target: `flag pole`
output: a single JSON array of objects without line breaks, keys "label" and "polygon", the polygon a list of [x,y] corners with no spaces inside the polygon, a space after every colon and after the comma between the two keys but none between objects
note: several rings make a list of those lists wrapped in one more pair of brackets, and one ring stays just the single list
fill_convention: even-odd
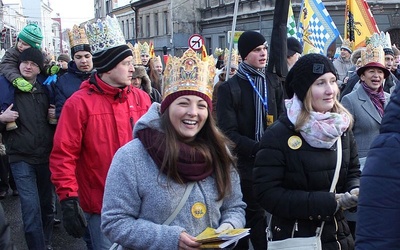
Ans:
[{"label": "flag pole", "polygon": [[281,0],[279,1],[275,1],[275,5],[273,22],[273,26],[271,36],[271,42],[268,50],[269,52],[269,57],[267,69],[267,72],[276,73],[280,77],[285,78],[288,71],[287,66],[287,23],[290,0]]},{"label": "flag pole", "polygon": [[[228,62],[226,66],[226,72],[225,81],[227,81],[229,77],[229,74],[231,66],[231,55],[232,51],[233,43],[235,32],[236,27],[237,15],[238,10],[239,0],[235,0],[234,10],[233,17],[232,28],[231,35],[229,43],[229,49]],[[242,59],[243,61],[243,58]]]}]

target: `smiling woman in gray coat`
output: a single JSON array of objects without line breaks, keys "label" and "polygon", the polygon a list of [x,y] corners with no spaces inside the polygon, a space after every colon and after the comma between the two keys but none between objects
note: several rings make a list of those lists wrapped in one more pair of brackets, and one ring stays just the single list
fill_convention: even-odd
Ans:
[{"label": "smiling woman in gray coat", "polygon": [[[126,144],[115,154],[106,181],[101,221],[102,230],[109,239],[128,249],[155,249],[199,249],[200,245],[194,237],[210,226],[218,231],[231,228],[243,228],[245,223],[244,210],[246,205],[242,200],[239,176],[234,166],[235,160],[228,150],[228,140],[217,128],[211,115],[212,105],[211,101],[213,72],[209,72],[208,63],[200,60],[192,49],[184,52],[183,59],[169,58],[165,75],[167,79],[162,103],[153,103],[150,109],[136,124],[134,130],[134,140]],[[181,200],[185,201],[170,223],[165,222],[173,214]],[[182,198],[189,184],[193,186],[186,201]],[[198,72],[208,73],[207,77],[199,76]]]}]

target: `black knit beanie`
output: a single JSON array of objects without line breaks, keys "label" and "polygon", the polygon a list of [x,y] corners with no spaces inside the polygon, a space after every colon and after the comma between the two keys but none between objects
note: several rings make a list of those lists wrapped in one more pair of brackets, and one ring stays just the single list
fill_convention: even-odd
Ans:
[{"label": "black knit beanie", "polygon": [[119,63],[129,56],[133,56],[132,51],[127,45],[122,45],[115,47],[93,54],[93,64],[96,69],[98,73],[104,73],[109,71],[115,67]]},{"label": "black knit beanie", "polygon": [[296,53],[302,54],[303,50],[303,48],[301,44],[297,39],[293,37],[289,37],[288,39],[287,37],[287,57],[291,57],[292,56]]},{"label": "black knit beanie", "polygon": [[254,49],[259,46],[264,44],[266,41],[263,35],[258,32],[252,31],[244,31],[246,32],[242,33],[238,40],[238,47],[239,53],[243,60],[244,60],[249,53]]},{"label": "black knit beanie", "polygon": [[394,58],[394,52],[392,48],[383,48],[385,56],[386,55],[392,55]]},{"label": "black knit beanie", "polygon": [[42,53],[39,49],[31,47],[31,48],[26,49],[22,52],[21,53],[19,57],[19,64],[24,61],[31,61],[35,63],[39,66],[40,70],[42,70],[44,66],[44,58]]},{"label": "black knit beanie", "polygon": [[312,54],[303,55],[294,65],[289,72],[286,78],[285,85],[286,92],[288,97],[292,98],[295,93],[300,100],[303,101],[305,97],[308,90],[315,80],[326,73],[330,72],[337,76],[335,67],[331,61],[327,57],[320,54]]},{"label": "black knit beanie", "polygon": [[74,57],[74,54],[79,51],[84,51],[91,52],[91,49],[89,44],[79,44],[71,48],[71,56]]}]

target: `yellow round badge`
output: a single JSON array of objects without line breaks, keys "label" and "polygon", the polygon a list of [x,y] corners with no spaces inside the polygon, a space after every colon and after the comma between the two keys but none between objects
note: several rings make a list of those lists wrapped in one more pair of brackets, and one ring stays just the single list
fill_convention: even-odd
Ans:
[{"label": "yellow round badge", "polygon": [[302,139],[298,136],[291,136],[288,140],[288,145],[291,149],[295,150],[299,149],[302,145]]},{"label": "yellow round badge", "polygon": [[200,202],[196,202],[192,207],[191,210],[193,217],[197,218],[197,219],[201,218],[206,214],[207,210],[205,204],[204,204]]}]

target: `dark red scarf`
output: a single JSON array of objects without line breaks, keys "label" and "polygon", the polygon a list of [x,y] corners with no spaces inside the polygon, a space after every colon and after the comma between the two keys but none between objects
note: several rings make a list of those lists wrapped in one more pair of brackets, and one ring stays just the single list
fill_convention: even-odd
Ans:
[{"label": "dark red scarf", "polygon": [[384,111],[385,97],[382,85],[379,87],[377,91],[375,91],[369,87],[366,83],[362,81],[362,86],[376,108],[381,117],[383,117]]},{"label": "dark red scarf", "polygon": [[[182,142],[178,142],[179,148],[179,155],[177,165],[178,172],[184,182],[195,181],[202,180],[211,175],[213,171],[213,167],[208,167],[204,156],[197,151],[193,151],[192,147]],[[161,168],[162,163],[164,158],[165,150],[165,144],[161,142],[164,140],[165,136],[164,134],[154,129],[149,128],[140,130],[137,133],[137,137],[142,143],[158,167]],[[169,166],[166,166],[163,171],[166,175],[167,174]]]}]

